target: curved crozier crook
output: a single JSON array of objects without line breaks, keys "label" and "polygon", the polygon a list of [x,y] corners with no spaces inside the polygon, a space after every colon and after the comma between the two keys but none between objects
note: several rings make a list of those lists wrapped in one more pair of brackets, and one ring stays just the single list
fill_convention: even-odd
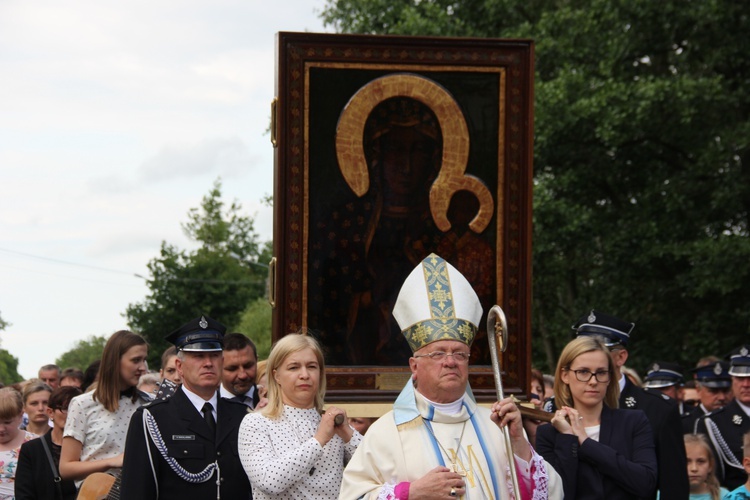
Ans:
[{"label": "curved crozier crook", "polygon": [[440,231],[448,231],[451,226],[447,216],[450,199],[455,192],[465,190],[474,194],[479,201],[479,211],[469,225],[473,231],[480,233],[487,227],[493,215],[494,203],[490,192],[480,179],[465,173],[470,145],[468,130],[464,116],[452,95],[436,82],[415,74],[400,73],[389,75],[373,80],[358,90],[343,109],[337,126],[335,146],[339,168],[347,184],[359,198],[369,190],[369,172],[364,152],[363,139],[365,123],[375,106],[387,99],[400,96],[413,98],[428,106],[435,114],[441,129],[443,140],[442,161],[438,175],[430,190],[430,207],[432,216]]}]

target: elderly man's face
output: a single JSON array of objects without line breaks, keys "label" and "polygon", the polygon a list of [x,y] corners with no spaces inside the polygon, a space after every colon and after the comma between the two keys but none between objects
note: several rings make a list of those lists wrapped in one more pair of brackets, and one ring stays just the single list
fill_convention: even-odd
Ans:
[{"label": "elderly man's face", "polygon": [[709,411],[713,411],[724,406],[730,402],[732,398],[732,390],[730,387],[724,388],[716,388],[706,387],[699,384],[697,389],[701,404]]},{"label": "elderly man's face", "polygon": [[48,385],[53,389],[58,388],[59,384],[60,375],[58,371],[53,369],[54,370],[40,370],[38,375],[40,380]]},{"label": "elderly man's face", "polygon": [[461,342],[450,340],[442,340],[429,344],[416,352],[409,362],[413,378],[417,385],[417,390],[429,400],[439,403],[449,403],[460,399],[465,392],[468,379],[468,361],[460,361],[454,356],[446,356],[439,361],[425,355],[435,352],[454,353],[458,352],[469,353],[470,349],[467,345]]}]

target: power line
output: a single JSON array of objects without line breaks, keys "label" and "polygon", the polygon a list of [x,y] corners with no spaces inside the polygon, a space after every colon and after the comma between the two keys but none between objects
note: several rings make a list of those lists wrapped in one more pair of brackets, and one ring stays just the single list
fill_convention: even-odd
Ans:
[{"label": "power line", "polygon": [[108,272],[133,276],[137,276],[135,273],[118,270],[83,264],[57,259],[35,255],[17,251],[0,248],[0,252],[18,255],[39,260],[72,266]]},{"label": "power line", "polygon": [[[76,263],[59,259],[50,258],[17,251],[0,248],[0,252],[2,252],[54,263],[108,272],[126,275],[149,281],[153,279],[142,275],[135,273]],[[264,283],[264,280],[233,280],[211,279],[188,278],[168,277],[168,281],[188,282],[210,284],[231,284],[244,285]],[[250,261],[251,264],[256,264],[261,266],[267,268],[268,266]],[[36,272],[42,274],[46,274],[39,271],[35,271],[23,270],[26,272]],[[84,279],[79,277],[67,277],[74,279]],[[55,275],[54,273],[46,273],[48,274]]]}]

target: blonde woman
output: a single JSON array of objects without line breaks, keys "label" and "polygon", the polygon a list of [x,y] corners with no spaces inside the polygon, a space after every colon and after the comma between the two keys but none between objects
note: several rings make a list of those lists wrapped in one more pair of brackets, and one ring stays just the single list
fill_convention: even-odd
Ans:
[{"label": "blonde woman", "polygon": [[557,471],[563,479],[565,499],[588,500],[632,500],[652,497],[656,491],[657,467],[655,450],[650,424],[641,410],[618,410],[619,385],[614,378],[615,368],[608,349],[597,337],[581,336],[572,341],[564,348],[557,365],[554,387],[557,410],[549,425],[540,426],[537,431],[536,444],[537,450]]},{"label": "blonde woman", "polygon": [[49,417],[47,411],[48,403],[52,390],[47,384],[37,380],[29,383],[24,387],[22,395],[23,395],[24,411],[28,417],[28,423],[24,429],[38,436],[44,435],[50,430]]},{"label": "blonde woman", "polygon": [[[337,498],[344,468],[363,437],[347,424],[345,411],[332,406],[323,412],[325,389],[325,368],[323,355],[319,344],[311,337],[300,334],[290,334],[278,341],[270,353],[267,365],[268,405],[260,411],[246,415],[240,427],[238,447],[241,461],[251,483],[254,499]],[[342,423],[336,426],[337,415]]]}]

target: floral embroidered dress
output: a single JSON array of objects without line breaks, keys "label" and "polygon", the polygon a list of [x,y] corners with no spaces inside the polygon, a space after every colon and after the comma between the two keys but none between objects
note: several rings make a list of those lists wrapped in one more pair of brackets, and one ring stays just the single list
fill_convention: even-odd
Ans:
[{"label": "floral embroidered dress", "polygon": [[19,452],[22,444],[38,437],[37,435],[24,430],[25,435],[23,442],[16,448],[5,451],[0,451],[0,500],[14,500],[15,478]]}]

